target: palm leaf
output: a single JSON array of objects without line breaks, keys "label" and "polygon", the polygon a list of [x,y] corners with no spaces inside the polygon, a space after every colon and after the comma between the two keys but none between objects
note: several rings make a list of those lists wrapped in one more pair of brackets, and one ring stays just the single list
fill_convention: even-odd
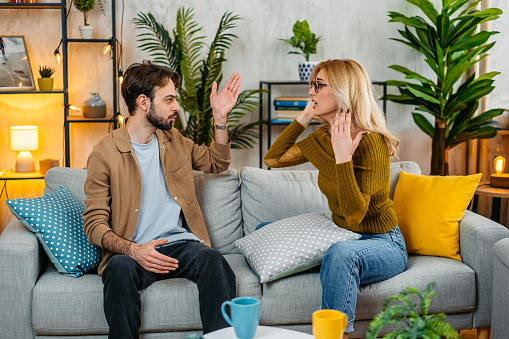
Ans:
[{"label": "palm leaf", "polygon": [[138,16],[132,20],[136,29],[143,30],[148,32],[137,34],[138,49],[139,48],[144,51],[147,51],[154,61],[167,67],[179,73],[179,65],[181,57],[175,41],[170,36],[167,30],[159,23],[157,21],[151,12],[146,13],[138,13]]}]

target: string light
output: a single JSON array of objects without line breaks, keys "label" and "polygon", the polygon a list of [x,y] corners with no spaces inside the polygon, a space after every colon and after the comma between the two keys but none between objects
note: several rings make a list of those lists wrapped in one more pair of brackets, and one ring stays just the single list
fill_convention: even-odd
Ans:
[{"label": "string light", "polygon": [[124,125],[125,120],[122,114],[120,114],[120,111],[117,116],[117,121],[120,127]]},{"label": "string light", "polygon": [[106,54],[111,51],[112,47],[114,42],[113,43],[113,38],[110,38],[108,44],[104,47],[103,52],[103,54]]},{"label": "string light", "polygon": [[79,112],[80,110],[79,108],[73,105],[69,104],[67,105],[63,104],[63,106],[70,110],[76,111]]},{"label": "string light", "polygon": [[56,58],[58,65],[62,64],[61,63],[61,55],[59,50],[59,46],[54,52],[54,54]]},{"label": "string light", "polygon": [[118,78],[120,87],[122,85],[124,78],[124,77],[122,69],[119,69],[118,74],[119,72]]}]

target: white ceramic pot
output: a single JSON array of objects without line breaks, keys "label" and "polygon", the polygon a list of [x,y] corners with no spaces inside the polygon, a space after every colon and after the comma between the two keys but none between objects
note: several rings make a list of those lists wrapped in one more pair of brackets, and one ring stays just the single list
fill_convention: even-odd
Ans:
[{"label": "white ceramic pot", "polygon": [[309,78],[313,68],[315,66],[319,63],[317,62],[311,62],[307,61],[303,63],[299,63],[298,67],[299,75],[301,81],[309,81]]},{"label": "white ceramic pot", "polygon": [[83,39],[91,39],[94,27],[92,26],[79,26],[81,37]]}]

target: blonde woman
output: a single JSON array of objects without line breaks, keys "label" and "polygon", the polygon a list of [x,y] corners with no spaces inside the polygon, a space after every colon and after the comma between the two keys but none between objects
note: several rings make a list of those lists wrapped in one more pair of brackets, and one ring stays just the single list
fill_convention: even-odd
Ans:
[{"label": "blonde woman", "polygon": [[[344,338],[353,331],[353,324],[359,286],[389,279],[405,270],[408,257],[405,245],[389,195],[390,157],[396,154],[399,141],[386,127],[385,118],[374,97],[371,81],[363,67],[353,59],[323,61],[315,67],[311,78],[309,94],[311,99],[302,113],[287,127],[270,148],[263,160],[268,167],[281,167],[294,166],[309,161],[319,170],[318,185],[323,194],[327,197],[333,220],[337,226],[362,234],[359,241],[339,242],[332,245],[326,253],[320,271],[320,278],[323,291],[322,309],[336,309],[345,313],[349,319]],[[325,124],[303,140],[296,142],[299,136],[315,117],[321,118]]]}]

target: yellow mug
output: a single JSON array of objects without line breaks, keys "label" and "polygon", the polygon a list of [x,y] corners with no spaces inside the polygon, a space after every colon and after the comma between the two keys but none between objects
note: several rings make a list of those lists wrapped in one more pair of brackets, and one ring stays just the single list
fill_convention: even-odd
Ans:
[{"label": "yellow mug", "polygon": [[316,311],[312,315],[312,322],[313,334],[315,339],[341,339],[347,324],[347,315],[337,310],[325,309]]}]

